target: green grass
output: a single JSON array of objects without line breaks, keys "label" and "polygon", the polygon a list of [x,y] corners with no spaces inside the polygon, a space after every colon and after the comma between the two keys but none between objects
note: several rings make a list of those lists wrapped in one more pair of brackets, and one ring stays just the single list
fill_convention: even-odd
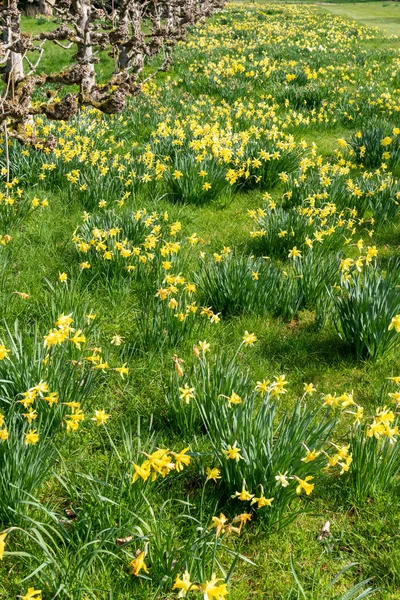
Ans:
[{"label": "green grass", "polygon": [[348,19],[353,19],[367,26],[373,27],[377,27],[386,33],[392,35],[400,36],[400,8],[398,3],[394,2],[367,2],[357,3],[351,2],[338,4],[333,3],[326,9],[335,14]]}]

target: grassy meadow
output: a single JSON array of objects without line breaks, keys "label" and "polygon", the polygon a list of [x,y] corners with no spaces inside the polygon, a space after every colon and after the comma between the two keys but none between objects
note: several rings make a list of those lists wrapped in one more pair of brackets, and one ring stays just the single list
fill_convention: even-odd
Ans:
[{"label": "grassy meadow", "polygon": [[[400,51],[400,7],[394,3],[322,5],[236,2],[197,27],[175,48],[173,68],[148,82],[121,115],[106,116],[88,107],[67,124],[38,117],[29,125],[42,140],[54,135],[55,148],[26,147],[1,139],[0,236],[0,600],[170,600],[177,598],[213,600],[359,600],[370,595],[383,600],[398,600],[400,585],[400,358]],[[43,58],[42,69],[51,70],[68,63],[67,55],[54,48]],[[53,24],[26,18],[25,31],[34,33]],[[106,76],[113,68],[106,51],[96,67]]]}]

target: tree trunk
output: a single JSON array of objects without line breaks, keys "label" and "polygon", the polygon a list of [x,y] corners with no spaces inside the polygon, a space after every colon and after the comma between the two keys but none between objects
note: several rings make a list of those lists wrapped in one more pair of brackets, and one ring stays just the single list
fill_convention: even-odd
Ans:
[{"label": "tree trunk", "polygon": [[93,48],[91,38],[92,29],[91,16],[92,5],[91,0],[73,0],[73,7],[76,17],[76,28],[78,41],[77,42],[77,60],[82,68],[81,93],[83,99],[89,98],[92,89],[96,83],[95,76]]},{"label": "tree trunk", "polygon": [[25,7],[25,12],[26,16],[36,18],[39,12],[39,5],[33,2],[28,2]]},{"label": "tree trunk", "polygon": [[144,39],[142,29],[142,17],[140,7],[137,2],[134,2],[132,11],[132,15],[133,37],[136,43],[136,48],[134,48],[134,56],[132,62],[132,71],[137,75],[143,70],[144,66],[144,51],[143,53]]},{"label": "tree trunk", "polygon": [[43,15],[49,17],[53,16],[53,8],[55,1],[56,0],[39,0],[39,13]]},{"label": "tree trunk", "polygon": [[129,66],[130,56],[129,49],[127,44],[129,40],[129,3],[125,1],[121,5],[119,10],[120,14],[118,25],[118,33],[119,37],[118,52],[117,60],[118,70],[122,71],[126,70]]},{"label": "tree trunk", "polygon": [[[8,85],[9,83],[9,94],[13,95],[15,84],[24,79],[23,55],[20,52],[11,51],[8,58],[5,70],[5,80]],[[18,9],[16,0],[9,0],[8,4],[9,8],[7,19],[7,25],[4,29],[3,34],[3,41],[5,45],[15,44],[20,38],[20,12]]]}]

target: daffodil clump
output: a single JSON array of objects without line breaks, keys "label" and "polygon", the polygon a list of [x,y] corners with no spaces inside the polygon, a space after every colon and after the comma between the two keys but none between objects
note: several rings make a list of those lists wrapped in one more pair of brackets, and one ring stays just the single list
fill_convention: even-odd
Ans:
[{"label": "daffodil clump", "polygon": [[0,343],[0,367],[3,403],[0,413],[0,455],[5,466],[0,475],[1,500],[0,507],[0,518],[8,523],[12,511],[25,495],[32,493],[47,477],[57,454],[65,440],[63,434],[77,432],[85,422],[93,421],[99,426],[105,425],[110,417],[103,409],[90,410],[88,415],[85,410],[92,391],[100,381],[102,374],[114,370],[123,377],[129,374],[129,369],[126,365],[111,367],[100,346],[93,346],[95,338],[93,329],[89,326],[87,332],[75,325],[73,315],[61,314],[47,334],[33,342],[23,339],[17,331],[15,335],[9,334],[8,344]]},{"label": "daffodil clump", "polygon": [[172,452],[167,449],[158,449],[151,454],[146,454],[146,460],[139,465],[134,463],[134,474],[132,480],[133,484],[140,478],[145,481],[150,478],[151,481],[155,481],[159,474],[163,479],[170,471],[174,470],[178,472],[182,471],[184,467],[190,465],[191,457],[187,453],[190,448],[186,448],[179,452]]},{"label": "daffodil clump", "polygon": [[288,382],[285,375],[259,381],[252,387],[248,374],[242,372],[237,362],[238,352],[257,343],[257,335],[246,331],[237,352],[229,359],[214,354],[206,340],[194,346],[194,365],[187,374],[182,367],[171,379],[168,401],[172,408],[174,417],[180,425],[193,428],[199,419],[203,422],[212,450],[214,467],[207,469],[207,481],[222,482],[224,493],[239,501],[249,503],[249,509],[262,510],[260,516],[270,522],[280,521],[291,502],[300,494],[311,495],[317,480],[325,475],[326,463],[326,450],[337,419],[336,415],[306,406],[306,397],[317,392],[313,384],[305,384],[303,399],[290,414],[281,415],[279,409],[281,399],[288,391]]},{"label": "daffodil clump", "polygon": [[349,416],[352,421],[350,428],[349,443],[340,447],[332,444],[333,455],[327,454],[328,463],[327,468],[335,470],[339,468],[341,474],[348,473],[347,477],[351,487],[353,498],[359,502],[364,502],[366,498],[380,491],[386,491],[390,486],[398,470],[400,463],[400,451],[398,442],[400,419],[400,395],[397,389],[400,382],[400,378],[395,376],[389,378],[392,390],[395,385],[394,391],[388,392],[388,405],[377,408],[374,415],[368,415],[364,407],[360,405],[355,401],[353,392],[346,392],[339,396],[328,394],[323,397],[324,403],[335,411],[340,411],[343,417]]},{"label": "daffodil clump", "polygon": [[359,256],[355,258],[346,258],[341,261],[341,276],[340,283],[331,293],[334,305],[334,321],[339,335],[351,346],[358,357],[368,356],[374,358],[387,352],[399,343],[398,330],[396,316],[400,311],[400,298],[398,292],[398,287],[400,279],[399,262],[397,258],[391,259],[385,269],[376,257],[378,253],[376,246],[363,247],[362,240],[359,246]]},{"label": "daffodil clump", "polygon": [[[213,481],[226,499],[248,503],[249,520],[255,509],[267,524],[286,522],[295,498],[302,495],[309,496],[314,492],[315,486],[322,485],[326,478],[346,476],[358,498],[364,498],[373,490],[386,488],[400,463],[398,446],[400,393],[396,391],[388,393],[394,408],[380,407],[374,416],[367,416],[364,408],[354,400],[354,392],[322,393],[320,408],[310,408],[311,397],[319,394],[313,383],[305,383],[302,397],[291,412],[281,412],[282,399],[289,391],[289,383],[285,375],[259,381],[252,386],[248,373],[243,373],[236,361],[241,348],[255,344],[258,337],[246,331],[236,354],[229,360],[214,354],[205,340],[193,347],[194,363],[187,373],[181,366],[171,378],[168,402],[173,410],[171,414],[181,428],[193,429],[201,420],[212,448],[212,466],[206,467],[206,483]],[[224,515],[212,519],[218,537],[222,531],[240,533]],[[335,441],[334,432],[339,423],[348,430],[347,443]],[[400,379],[392,376],[393,382],[398,386]]]},{"label": "daffodil clump", "polygon": [[324,201],[325,194],[309,194],[301,205],[286,210],[277,206],[275,202],[269,202],[267,207],[249,211],[249,216],[254,222],[257,228],[250,231],[250,237],[255,240],[260,251],[276,256],[287,256],[291,258],[298,256],[305,250],[320,246],[323,247],[325,253],[338,251],[352,242],[353,236],[362,231],[373,232],[372,225],[373,221],[358,217],[357,208],[340,210],[335,203]]},{"label": "daffodil clump", "polygon": [[400,160],[400,127],[395,127],[385,135],[384,128],[378,126],[366,128],[356,132],[346,144],[342,141],[341,146],[346,149],[349,157],[355,161],[358,166],[364,169],[372,168],[384,171],[388,169],[395,169]]},{"label": "daffodil clump", "polygon": [[75,231],[73,240],[80,255],[80,270],[104,276],[111,281],[117,281],[121,278],[131,283],[132,290],[140,292],[139,300],[142,304],[136,318],[138,341],[144,347],[149,347],[157,340],[168,337],[167,343],[174,343],[184,338],[204,320],[217,324],[221,318],[208,306],[203,306],[199,303],[197,285],[181,272],[194,252],[195,247],[205,242],[195,233],[184,237],[181,221],[171,221],[167,212],[160,214],[144,209],[120,214],[109,211],[102,215],[85,215],[83,224]]},{"label": "daffodil clump", "polygon": [[160,214],[155,212],[150,213],[145,209],[133,212],[122,208],[123,202],[118,210],[108,210],[103,213],[90,215],[86,212],[83,218],[83,224],[76,229],[73,239],[80,258],[80,269],[88,270],[112,277],[124,273],[129,274],[131,278],[153,278],[155,283],[163,275],[167,276],[169,271],[174,271],[180,264],[179,258],[183,248],[195,246],[201,240],[195,233],[185,239],[182,234],[182,224],[178,221],[171,221],[167,212]]},{"label": "daffodil clump", "polygon": [[31,212],[37,209],[42,209],[49,206],[47,198],[40,198],[35,196],[31,198],[29,197],[18,179],[15,178],[10,181],[3,183],[0,192],[0,243],[4,246],[7,242],[7,238],[14,228],[21,224],[28,216]]}]

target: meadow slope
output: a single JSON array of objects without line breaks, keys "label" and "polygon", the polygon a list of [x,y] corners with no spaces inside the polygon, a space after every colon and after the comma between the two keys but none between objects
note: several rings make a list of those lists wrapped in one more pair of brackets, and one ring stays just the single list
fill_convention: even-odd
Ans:
[{"label": "meadow slope", "polygon": [[[35,118],[38,146],[1,145],[0,250],[0,598],[95,600],[205,599],[270,600],[362,598],[371,586],[381,600],[399,599],[400,579],[399,393],[400,291],[400,58],[395,17],[379,16],[380,6],[248,3],[234,3],[195,29],[175,48],[173,68],[147,83],[121,115],[107,116],[88,108],[67,124]],[[52,25],[26,18],[24,25],[30,33]],[[56,53],[43,59],[48,71],[64,59]],[[106,74],[113,67],[105,52],[98,67]],[[391,22],[381,29],[364,25],[374,18]],[[50,133],[58,140],[53,150],[44,145]],[[328,585],[343,570],[335,585]]]}]

